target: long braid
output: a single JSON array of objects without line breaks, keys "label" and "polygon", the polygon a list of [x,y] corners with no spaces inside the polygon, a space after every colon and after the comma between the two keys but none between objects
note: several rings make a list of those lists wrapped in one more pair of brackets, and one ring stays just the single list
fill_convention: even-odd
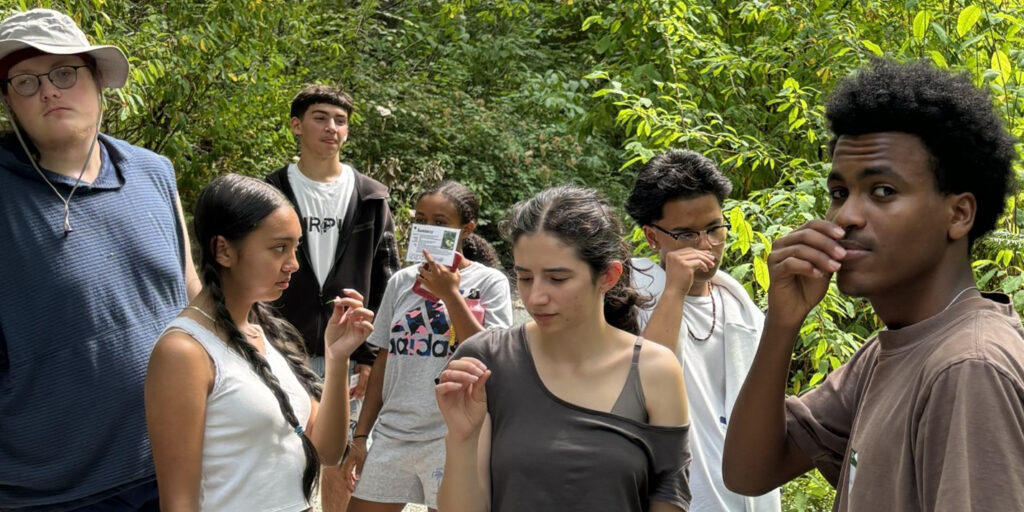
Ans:
[{"label": "long braid", "polygon": [[[289,425],[298,432],[304,427],[299,421],[286,394],[277,378],[273,373],[266,359],[246,339],[232,319],[226,305],[217,269],[210,263],[205,263],[203,270],[203,281],[214,303],[214,318],[216,318],[216,326],[222,329],[228,334],[227,345],[241,355],[250,365],[254,371],[271,391],[277,400],[281,411]],[[309,500],[319,479],[320,468],[319,457],[313,444],[304,433],[299,433],[306,456],[306,466],[303,473],[303,490],[305,498]]]},{"label": "long braid", "polygon": [[271,344],[285,357],[293,372],[298,378],[309,394],[318,400],[322,399],[323,383],[319,376],[310,368],[301,336],[293,326],[280,318],[273,312],[272,308],[261,302],[256,302],[250,315],[250,319],[260,325]]}]

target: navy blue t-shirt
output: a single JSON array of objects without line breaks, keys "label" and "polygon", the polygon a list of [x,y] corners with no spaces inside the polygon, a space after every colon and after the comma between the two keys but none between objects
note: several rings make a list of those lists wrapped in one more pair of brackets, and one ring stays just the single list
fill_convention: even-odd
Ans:
[{"label": "navy blue t-shirt", "polygon": [[[63,235],[63,204],[33,168],[18,144],[9,140],[0,145],[0,230],[4,265],[0,265],[0,448],[0,510],[29,507],[60,511],[151,480],[154,473],[144,415],[143,385],[150,352],[163,328],[186,305],[182,228],[177,219],[175,177],[170,161],[149,151],[109,137],[101,136],[102,169],[94,183],[80,186],[70,201],[71,234]],[[64,197],[69,195],[75,180],[43,170]]]}]

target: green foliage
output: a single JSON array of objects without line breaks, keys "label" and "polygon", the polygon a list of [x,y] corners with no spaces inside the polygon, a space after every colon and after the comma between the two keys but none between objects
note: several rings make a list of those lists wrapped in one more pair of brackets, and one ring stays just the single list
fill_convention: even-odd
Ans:
[{"label": "green foliage", "polygon": [[[868,1],[860,2],[661,1],[641,0],[592,6],[582,27],[601,59],[586,77],[602,85],[592,96],[603,104],[590,110],[588,120],[598,127],[611,119],[624,136],[623,168],[632,168],[667,148],[684,147],[714,158],[735,184],[739,200],[727,202],[724,211],[734,227],[723,264],[764,307],[770,283],[765,263],[773,240],[810,219],[823,217],[828,200],[823,178],[827,171],[827,132],[823,118],[824,97],[837,80],[878,55],[900,59],[931,59],[937,66],[968,72],[979,86],[988,88],[1009,129],[1018,139],[1024,134],[1022,96],[1024,53],[1020,50],[1023,8],[1020,2],[909,1],[904,3]],[[868,303],[839,294],[834,283],[802,327],[791,366],[790,393],[799,394],[815,387],[882,326]],[[1024,218],[1020,207],[1023,195],[1013,198],[995,233],[978,242],[974,249],[976,276],[981,287],[1010,294],[1018,311],[1024,312]],[[787,510],[827,510],[833,495],[820,476],[805,476],[783,488]],[[631,234],[634,241],[643,240],[638,229]],[[640,253],[650,251],[641,243]]]},{"label": "green foliage", "polygon": [[[828,168],[828,134],[823,117],[824,98],[838,80],[877,56],[930,60],[940,67],[963,71],[989,90],[1012,135],[1024,138],[1024,35],[1024,3],[1007,0],[806,1],[720,0],[624,0],[616,2],[497,0],[352,1],[348,0],[183,0],[163,3],[134,0],[9,0],[0,13],[41,5],[71,13],[94,41],[124,47],[133,65],[128,87],[109,94],[105,131],[168,156],[175,164],[186,211],[199,188],[222,171],[261,176],[293,159],[298,149],[287,126],[289,99],[306,83],[338,84],[356,98],[351,133],[342,158],[392,188],[392,207],[403,233],[415,193],[443,176],[461,181],[482,196],[481,232],[502,250],[497,225],[512,204],[547,186],[571,182],[601,189],[616,205],[624,200],[638,165],[667,148],[689,148],[713,158],[737,186],[724,211],[732,224],[724,265],[763,307],[770,284],[766,263],[774,239],[810,219],[823,217],[828,201],[822,179]],[[839,294],[834,285],[801,330],[789,380],[792,394],[810,390],[882,326],[868,304]],[[1024,195],[1015,196],[993,235],[976,243],[974,268],[981,287],[1010,294],[1018,311],[1024,311]],[[789,510],[826,509],[831,496],[820,477],[807,476],[784,488]],[[651,252],[637,229],[632,234],[639,255]]]},{"label": "green foliage", "polygon": [[811,511],[826,512],[831,510],[835,495],[835,491],[832,487],[816,469],[792,481],[782,489],[782,510],[789,512],[806,512]]},{"label": "green foliage", "polygon": [[[828,200],[824,184],[827,131],[823,119],[824,96],[836,81],[877,55],[906,59],[923,58],[970,73],[978,84],[989,89],[1014,136],[1021,137],[1024,108],[1019,101],[1022,81],[1020,35],[1023,26],[1020,3],[926,2],[854,2],[838,6],[829,1],[774,3],[753,1],[699,2],[639,0],[593,7],[581,27],[602,59],[587,76],[603,85],[591,95],[604,106],[589,111],[596,125],[610,111],[616,127],[625,134],[623,168],[629,168],[670,147],[686,147],[714,158],[733,181],[741,200],[728,203],[724,209],[734,227],[724,264],[763,305],[769,283],[765,262],[771,249],[770,241],[811,219],[823,217]],[[799,393],[812,388],[882,326],[868,304],[841,295],[833,286],[803,327],[791,371],[791,392]],[[979,282],[984,286],[1011,294],[1018,310],[1024,311],[1020,227],[1024,225],[1019,196],[1011,202],[996,234],[979,242],[975,249]]]}]

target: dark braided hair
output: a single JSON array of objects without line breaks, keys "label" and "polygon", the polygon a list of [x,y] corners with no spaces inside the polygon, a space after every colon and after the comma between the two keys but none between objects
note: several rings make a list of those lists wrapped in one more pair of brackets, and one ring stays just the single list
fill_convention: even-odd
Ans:
[{"label": "dark braided hair", "polygon": [[[225,174],[215,179],[202,190],[196,203],[194,217],[194,229],[200,248],[203,286],[213,300],[216,327],[228,334],[227,345],[242,356],[277,399],[281,411],[288,424],[298,432],[305,426],[300,424],[286,393],[266,360],[246,338],[232,319],[226,305],[220,275],[220,268],[215,259],[215,237],[220,236],[231,242],[240,240],[257,228],[262,220],[280,207],[292,207],[286,197],[268,184],[255,179],[235,174]],[[300,335],[289,323],[276,317],[267,305],[256,303],[249,314],[249,320],[260,325],[273,347],[284,356],[292,370],[309,393],[319,400],[322,389],[319,379],[307,365]],[[319,478],[320,464],[316,449],[305,434],[299,433],[307,460],[302,480],[304,496],[309,499]]]},{"label": "dark braided hair", "polygon": [[[478,221],[479,211],[479,200],[473,191],[464,185],[451,180],[445,180],[426,190],[417,195],[415,199],[417,204],[424,196],[439,194],[454,205],[459,215],[461,224]],[[471,261],[477,261],[491,267],[497,268],[500,264],[496,251],[484,238],[472,232],[462,240],[462,254]]]},{"label": "dark braided hair", "polygon": [[617,283],[604,295],[604,318],[610,325],[634,334],[640,334],[637,309],[645,307],[647,301],[632,285],[631,279],[630,248],[623,239],[621,225],[617,214],[608,202],[593,189],[564,186],[545,190],[528,200],[517,203],[503,227],[507,238],[514,245],[522,235],[543,232],[552,235],[567,245],[574,248],[578,257],[589,265],[595,282],[612,261],[622,261],[623,271]]}]

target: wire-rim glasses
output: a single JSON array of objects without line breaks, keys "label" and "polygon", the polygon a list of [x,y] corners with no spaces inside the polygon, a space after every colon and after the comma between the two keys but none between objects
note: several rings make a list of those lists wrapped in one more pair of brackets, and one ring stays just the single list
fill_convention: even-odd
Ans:
[{"label": "wire-rim glasses", "polygon": [[54,68],[47,73],[37,74],[26,73],[13,76],[8,79],[4,80],[17,93],[22,96],[32,96],[41,88],[41,78],[45,76],[56,88],[65,90],[71,88],[77,83],[78,69],[90,67],[87,65],[65,65]]}]

